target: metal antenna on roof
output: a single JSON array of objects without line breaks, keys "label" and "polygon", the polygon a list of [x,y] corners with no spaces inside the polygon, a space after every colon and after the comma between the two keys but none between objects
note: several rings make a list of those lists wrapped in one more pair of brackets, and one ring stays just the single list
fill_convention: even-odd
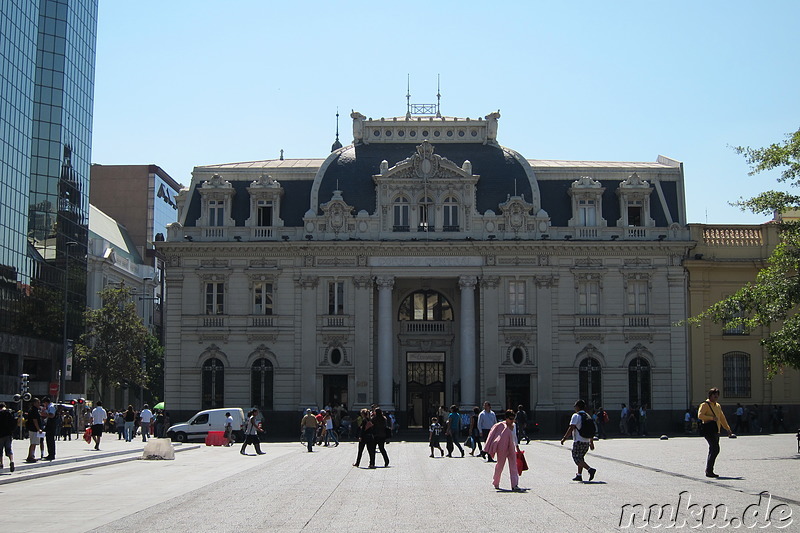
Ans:
[{"label": "metal antenna on roof", "polygon": [[407,102],[407,109],[406,120],[410,119],[411,115],[410,93],[410,74],[407,74],[407,96],[406,94]]},{"label": "metal antenna on roof", "polygon": [[437,106],[436,117],[439,118],[441,117],[440,110],[440,101],[441,97],[440,90],[440,74],[437,74]]},{"label": "metal antenna on roof", "polygon": [[339,139],[339,114],[338,107],[337,105],[336,122],[336,140],[338,143]]},{"label": "metal antenna on roof", "polygon": [[284,151],[282,148],[280,151],[280,160],[283,161],[284,159]]}]

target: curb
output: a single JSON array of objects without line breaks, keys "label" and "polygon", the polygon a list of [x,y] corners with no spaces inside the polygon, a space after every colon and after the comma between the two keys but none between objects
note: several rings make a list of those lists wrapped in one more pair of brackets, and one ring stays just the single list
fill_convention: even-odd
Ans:
[{"label": "curb", "polygon": [[[22,472],[16,475],[11,475],[0,479],[0,485],[48,477],[60,474],[74,472],[94,468],[122,463],[142,459],[142,450],[136,450],[134,451],[124,451],[107,453],[103,457],[91,456],[74,457],[63,459],[63,464],[57,465],[53,468],[28,467]],[[201,445],[194,445],[187,447],[180,446],[174,448],[175,453],[202,448]],[[72,466],[66,466],[70,463],[79,463]],[[125,455],[125,457],[113,458],[121,455]]]}]

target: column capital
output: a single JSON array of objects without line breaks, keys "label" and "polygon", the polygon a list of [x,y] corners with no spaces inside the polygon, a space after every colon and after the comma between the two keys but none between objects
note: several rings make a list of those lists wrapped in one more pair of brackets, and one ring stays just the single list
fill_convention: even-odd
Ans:
[{"label": "column capital", "polygon": [[469,289],[474,289],[477,285],[479,279],[475,276],[459,276],[459,286],[462,290]]},{"label": "column capital", "polygon": [[375,278],[375,282],[379,289],[392,289],[394,285],[395,278],[392,276],[380,276]]},{"label": "column capital", "polygon": [[353,281],[355,286],[360,289],[365,288],[370,288],[373,281],[371,277],[365,276],[354,276]]}]

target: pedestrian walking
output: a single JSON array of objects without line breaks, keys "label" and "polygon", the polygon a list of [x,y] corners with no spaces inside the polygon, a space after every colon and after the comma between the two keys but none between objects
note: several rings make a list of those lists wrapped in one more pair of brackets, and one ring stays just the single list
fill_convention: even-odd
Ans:
[{"label": "pedestrian walking", "polygon": [[470,455],[474,456],[476,446],[482,457],[481,433],[478,427],[478,419],[480,410],[476,405],[473,409],[473,413],[470,417],[470,423],[468,431],[471,438],[471,450]]},{"label": "pedestrian walking", "polygon": [[[481,433],[481,439],[485,442],[488,435],[491,430],[497,422],[496,414],[491,410],[491,406],[490,402],[486,401],[484,403],[484,409],[478,416],[478,428]],[[489,462],[494,462],[494,459],[486,454],[485,449],[480,452],[480,457],[487,457]]]},{"label": "pedestrian walking", "polygon": [[153,419],[153,414],[150,410],[148,404],[144,404],[141,412],[140,413],[140,421],[142,440],[145,443],[150,433],[151,420]]},{"label": "pedestrian walking", "polygon": [[376,407],[370,420],[372,422],[374,434],[374,445],[378,449],[372,454],[370,468],[375,468],[375,455],[379,450],[384,460],[384,467],[388,467],[390,462],[385,447],[387,435],[387,421],[380,407]]},{"label": "pedestrian walking", "polygon": [[628,419],[629,411],[626,404],[622,403],[621,405],[620,420],[619,427],[621,435],[628,435]]},{"label": "pedestrian walking", "polygon": [[721,405],[717,403],[720,393],[719,388],[711,388],[708,392],[708,399],[699,405],[697,421],[702,422],[701,433],[708,443],[709,447],[706,464],[705,473],[705,477],[714,478],[720,477],[715,472],[715,461],[720,451],[719,438],[719,434],[724,427],[730,436],[735,436],[730,427],[723,412]]},{"label": "pedestrian walking", "polygon": [[460,430],[461,418],[459,412],[458,406],[454,404],[450,408],[450,413],[448,416],[446,424],[446,445],[448,453],[447,456],[452,458],[452,452],[454,451],[454,447],[458,448],[461,454],[461,457],[464,457],[465,453],[459,441],[460,437]]},{"label": "pedestrian walking", "polygon": [[62,417],[61,434],[63,441],[70,440],[71,442],[71,437],[73,429],[73,418],[69,411],[65,411]]},{"label": "pedestrian walking", "polygon": [[306,442],[308,452],[311,452],[316,438],[317,427],[318,423],[316,418],[311,409],[308,408],[305,415],[301,420],[301,431]]},{"label": "pedestrian walking", "polygon": [[496,455],[496,463],[493,476],[493,485],[495,489],[499,489],[500,480],[506,461],[508,465],[512,491],[521,491],[518,485],[519,475],[517,467],[516,454],[519,450],[519,446],[517,438],[517,431],[515,427],[515,412],[510,409],[505,412],[505,420],[494,425],[489,432],[485,441],[483,450],[490,458]]},{"label": "pedestrian walking", "polygon": [[522,440],[525,439],[527,444],[529,444],[530,440],[527,434],[527,414],[524,409],[523,405],[518,405],[516,413],[515,424],[517,428],[517,433],[518,441],[521,445]]},{"label": "pedestrian walking", "polygon": [[126,439],[125,434],[125,411],[117,411],[114,418],[115,425],[115,429],[118,435],[118,440]]},{"label": "pedestrian walking", "polygon": [[226,440],[225,446],[231,446],[233,441],[233,423],[234,421],[230,412],[226,412],[225,417],[226,415],[226,420],[224,428],[224,437]]},{"label": "pedestrian walking", "polygon": [[13,432],[16,426],[16,420],[13,413],[9,410],[4,402],[0,402],[0,472],[4,468],[3,461],[4,454],[9,459],[9,468],[10,472],[15,472],[15,466],[12,446],[13,440]]},{"label": "pedestrian walking", "polygon": [[256,454],[260,455],[266,453],[261,451],[258,434],[265,431],[258,425],[257,420],[258,410],[253,408],[248,414],[248,418],[245,429],[245,437],[244,442],[240,451],[241,455],[246,455],[245,450],[248,444],[252,444],[256,450]]},{"label": "pedestrian walking", "polygon": [[571,435],[573,439],[572,456],[578,469],[577,474],[572,481],[583,481],[582,476],[583,469],[587,469],[589,476],[589,481],[593,480],[596,473],[596,469],[590,467],[585,461],[585,456],[589,449],[594,450],[594,437],[595,429],[593,421],[585,411],[585,402],[579,399],[574,405],[574,409],[575,413],[571,416],[570,424],[561,440],[562,445]]},{"label": "pedestrian walking", "polygon": [[329,410],[324,417],[325,433],[325,442],[324,446],[328,447],[332,438],[335,443],[334,447],[339,447],[339,440],[335,430],[334,429],[334,422],[332,413]]},{"label": "pedestrian walking", "polygon": [[369,456],[369,463],[374,469],[375,455],[374,431],[369,412],[366,408],[362,408],[358,420],[360,420],[359,427],[359,439],[357,456],[356,460],[353,464],[354,467],[359,467],[364,449],[366,448]]},{"label": "pedestrian walking", "polygon": [[125,438],[126,442],[131,442],[135,434],[135,426],[136,414],[132,406],[130,404],[124,414],[124,428]]},{"label": "pedestrian walking", "polygon": [[434,458],[434,449],[438,449],[440,452],[440,457],[444,457],[444,451],[441,446],[440,441],[441,434],[442,430],[442,426],[438,421],[438,417],[431,417],[431,423],[429,427],[429,446],[431,451],[429,457]]},{"label": "pedestrian walking", "polygon": [[91,413],[92,421],[92,438],[95,443],[94,450],[99,450],[99,446],[101,437],[102,436],[105,422],[108,416],[106,411],[102,406],[102,401],[97,401],[94,408]]}]

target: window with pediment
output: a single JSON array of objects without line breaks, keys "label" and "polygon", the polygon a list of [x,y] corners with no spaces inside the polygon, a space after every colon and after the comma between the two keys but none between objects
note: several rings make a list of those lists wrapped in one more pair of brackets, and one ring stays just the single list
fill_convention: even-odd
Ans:
[{"label": "window with pediment", "polygon": [[585,175],[572,183],[569,191],[572,201],[572,210],[573,216],[568,223],[569,226],[589,227],[606,226],[606,222],[602,215],[602,195],[605,189],[599,182]]},{"label": "window with pediment", "polygon": [[232,199],[235,192],[230,182],[222,179],[221,175],[214,175],[210,180],[203,182],[199,188],[199,192],[201,196],[201,224],[205,224],[210,227],[234,226],[234,223],[231,217]]},{"label": "window with pediment", "polygon": [[641,179],[636,172],[634,173],[625,180],[621,182],[617,192],[620,202],[620,209],[621,217],[616,225],[624,227],[653,227],[655,224],[650,215],[650,196],[653,189],[647,181]]}]

